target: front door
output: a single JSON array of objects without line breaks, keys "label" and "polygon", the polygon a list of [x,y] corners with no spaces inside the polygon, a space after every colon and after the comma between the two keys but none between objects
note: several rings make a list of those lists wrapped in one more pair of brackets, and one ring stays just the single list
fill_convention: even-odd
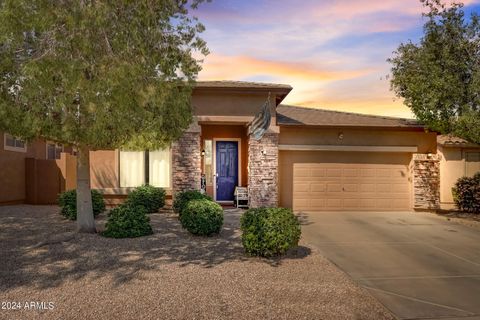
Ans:
[{"label": "front door", "polygon": [[216,141],[216,201],[233,201],[235,188],[238,184],[238,141]]}]

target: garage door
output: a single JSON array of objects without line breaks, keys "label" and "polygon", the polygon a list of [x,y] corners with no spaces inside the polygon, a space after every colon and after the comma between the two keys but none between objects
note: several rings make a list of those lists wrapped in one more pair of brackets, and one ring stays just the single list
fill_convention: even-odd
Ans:
[{"label": "garage door", "polygon": [[386,210],[392,211],[411,210],[411,196],[408,168],[408,164],[372,164],[364,163],[360,164],[338,163],[293,163],[293,209],[297,211],[359,210]]}]

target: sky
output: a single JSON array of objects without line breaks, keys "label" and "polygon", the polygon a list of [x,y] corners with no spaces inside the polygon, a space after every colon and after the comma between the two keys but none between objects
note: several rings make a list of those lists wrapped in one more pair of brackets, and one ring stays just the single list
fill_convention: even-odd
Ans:
[{"label": "sky", "polygon": [[[199,80],[229,80],[252,81],[289,84],[294,88],[282,103],[309,107],[390,116],[412,118],[414,114],[391,92],[388,77],[391,67],[386,61],[393,53],[400,43],[410,40],[417,43],[422,35],[422,27],[425,21],[421,14],[425,10],[418,0],[214,0],[199,7],[195,14],[206,27],[202,37],[207,43],[211,53],[204,59],[203,69],[199,74]],[[473,11],[480,12],[480,0],[464,0],[466,14]]]}]

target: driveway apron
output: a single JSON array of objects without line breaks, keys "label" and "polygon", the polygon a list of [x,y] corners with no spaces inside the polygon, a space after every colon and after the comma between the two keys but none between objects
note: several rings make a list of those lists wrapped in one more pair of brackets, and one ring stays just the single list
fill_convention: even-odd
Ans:
[{"label": "driveway apron", "polygon": [[405,212],[313,212],[305,214],[300,212],[304,239],[315,247],[326,257],[354,279],[360,285],[365,288],[400,319],[480,319],[480,230],[457,224],[432,214]]}]

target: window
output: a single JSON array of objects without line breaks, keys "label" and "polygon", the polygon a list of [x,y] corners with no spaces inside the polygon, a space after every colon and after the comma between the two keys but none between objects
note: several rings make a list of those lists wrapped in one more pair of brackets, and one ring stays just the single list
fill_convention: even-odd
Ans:
[{"label": "window", "polygon": [[21,152],[26,152],[27,148],[26,143],[22,140],[11,135],[7,133],[4,133],[4,150],[14,151]]},{"label": "window", "polygon": [[478,172],[480,172],[480,152],[466,152],[465,156],[466,162],[466,176],[472,177],[470,176],[472,176]]},{"label": "window", "polygon": [[64,150],[64,148],[62,144],[59,144],[51,142],[47,142],[46,147],[46,159],[51,160],[60,159],[61,155],[61,154]]},{"label": "window", "polygon": [[213,162],[213,158],[212,149],[213,143],[212,145],[212,140],[205,140],[204,143],[204,152],[205,150],[204,159],[204,172],[207,186],[212,186],[213,184],[213,166],[212,168]]},{"label": "window", "polygon": [[165,150],[147,151],[120,151],[120,155],[119,159],[120,163],[120,187],[136,187],[147,183],[156,187],[169,188],[171,187],[171,154],[170,149],[163,149]]}]

